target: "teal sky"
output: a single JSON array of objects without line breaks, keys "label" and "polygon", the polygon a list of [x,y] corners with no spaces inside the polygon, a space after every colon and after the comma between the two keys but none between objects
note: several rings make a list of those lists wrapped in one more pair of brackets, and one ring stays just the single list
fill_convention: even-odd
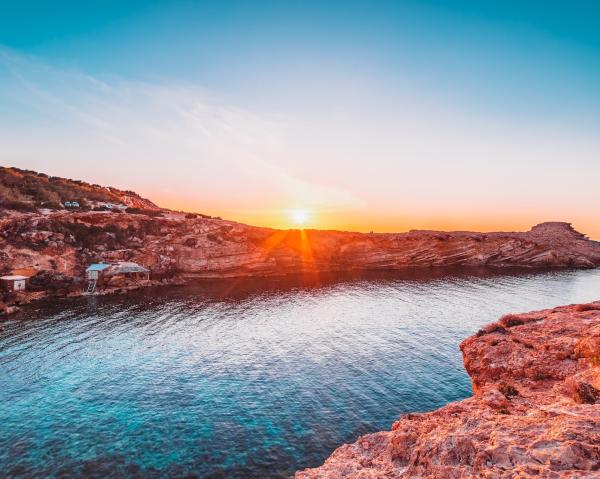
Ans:
[{"label": "teal sky", "polygon": [[598,117],[600,66],[600,4],[595,1],[477,1],[365,2],[255,1],[183,2],[134,1],[4,2],[0,19],[0,42],[21,52],[36,55],[63,68],[77,68],[95,75],[114,75],[146,81],[171,81],[197,84],[275,108],[286,101],[291,86],[309,95],[315,83],[333,81],[346,74],[357,88],[366,85],[383,89],[388,94],[396,90],[399,80],[423,83],[449,101],[468,101],[475,107],[533,113],[539,109],[576,117],[583,114]]},{"label": "teal sky", "polygon": [[[565,218],[599,234],[590,205],[600,200],[592,179],[600,175],[600,2],[590,1],[371,1],[270,1],[162,2],[158,1],[0,2],[0,152],[3,163],[138,189],[169,206],[184,206],[249,221],[275,224],[280,210],[303,206],[315,210],[316,226],[370,229],[363,220],[375,210],[374,229],[402,229],[406,227],[520,227],[537,220]],[[565,187],[564,182],[579,181],[579,187]]]}]

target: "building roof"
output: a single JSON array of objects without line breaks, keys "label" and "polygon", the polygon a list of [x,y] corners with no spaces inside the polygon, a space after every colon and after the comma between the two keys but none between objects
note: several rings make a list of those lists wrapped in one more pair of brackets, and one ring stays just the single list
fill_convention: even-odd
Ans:
[{"label": "building roof", "polygon": [[86,271],[102,271],[110,267],[112,265],[105,263],[98,263],[96,264],[90,264]]},{"label": "building roof", "polygon": [[0,280],[11,281],[26,280],[29,278],[28,277],[20,275],[8,275],[6,276],[2,276],[1,275]]},{"label": "building roof", "polygon": [[25,276],[29,278],[30,277],[35,276],[38,272],[39,271],[35,268],[20,268],[16,269],[13,269],[10,274],[13,275]]},{"label": "building roof", "polygon": [[107,273],[112,274],[140,273],[148,273],[150,270],[136,263],[132,262],[119,262],[119,263],[112,265],[110,269]]}]

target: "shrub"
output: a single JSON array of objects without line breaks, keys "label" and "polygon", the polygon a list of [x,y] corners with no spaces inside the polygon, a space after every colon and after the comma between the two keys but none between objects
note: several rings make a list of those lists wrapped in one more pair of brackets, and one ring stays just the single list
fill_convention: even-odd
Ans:
[{"label": "shrub", "polygon": [[506,334],[507,330],[500,323],[496,322],[490,324],[479,330],[476,334],[477,337],[481,337],[481,336],[497,332],[498,333],[502,334]]},{"label": "shrub", "polygon": [[509,398],[515,396],[519,396],[519,392],[518,391],[515,387],[504,382],[503,382],[498,385],[498,391],[502,393],[506,398]]},{"label": "shrub", "polygon": [[152,217],[158,217],[162,216],[162,212],[159,210],[150,210],[138,208],[131,207],[124,210],[128,213],[133,214],[140,214]]},{"label": "shrub", "polygon": [[524,320],[513,314],[508,314],[503,316],[500,320],[500,321],[504,326],[508,328],[525,324]]},{"label": "shrub", "polygon": [[216,235],[212,233],[208,233],[206,236],[206,237],[209,241],[221,244],[223,242],[221,238]]},{"label": "shrub", "polygon": [[587,304],[579,304],[575,306],[575,311],[580,312],[590,311],[595,310],[600,310],[600,303],[589,303]]},{"label": "shrub", "polygon": [[0,207],[3,208],[8,209],[25,212],[33,212],[38,211],[34,204],[17,201],[6,200],[2,200],[0,203]]},{"label": "shrub", "polygon": [[63,205],[59,204],[61,203],[50,202],[46,202],[41,205],[40,206],[44,208],[57,210],[62,209],[63,209]]},{"label": "shrub", "polygon": [[595,404],[598,399],[600,399],[600,391],[587,382],[573,382],[568,385],[570,394],[574,401],[580,404]]}]

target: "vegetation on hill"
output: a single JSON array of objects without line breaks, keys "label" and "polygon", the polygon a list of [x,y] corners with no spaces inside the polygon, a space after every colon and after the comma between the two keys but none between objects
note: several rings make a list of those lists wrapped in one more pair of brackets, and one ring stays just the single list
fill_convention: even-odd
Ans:
[{"label": "vegetation on hill", "polygon": [[125,205],[146,210],[159,209],[152,202],[131,191],[124,191],[111,187],[105,187],[80,181],[51,176],[42,173],[10,167],[0,167],[0,207],[24,211],[33,211],[38,208],[45,208],[58,209],[63,208],[65,202],[78,202],[81,209],[86,209],[99,202]]}]

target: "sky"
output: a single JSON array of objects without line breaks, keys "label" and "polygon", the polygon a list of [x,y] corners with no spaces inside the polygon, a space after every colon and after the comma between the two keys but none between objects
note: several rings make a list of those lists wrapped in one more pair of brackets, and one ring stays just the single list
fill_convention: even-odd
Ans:
[{"label": "sky", "polygon": [[524,230],[541,221],[571,221],[577,229],[599,240],[600,170],[600,3],[596,1],[349,1],[70,1],[0,1],[0,163],[137,191],[164,207],[205,213],[252,224],[286,228],[302,217],[306,227],[366,231],[404,231],[412,229],[478,230]]}]

